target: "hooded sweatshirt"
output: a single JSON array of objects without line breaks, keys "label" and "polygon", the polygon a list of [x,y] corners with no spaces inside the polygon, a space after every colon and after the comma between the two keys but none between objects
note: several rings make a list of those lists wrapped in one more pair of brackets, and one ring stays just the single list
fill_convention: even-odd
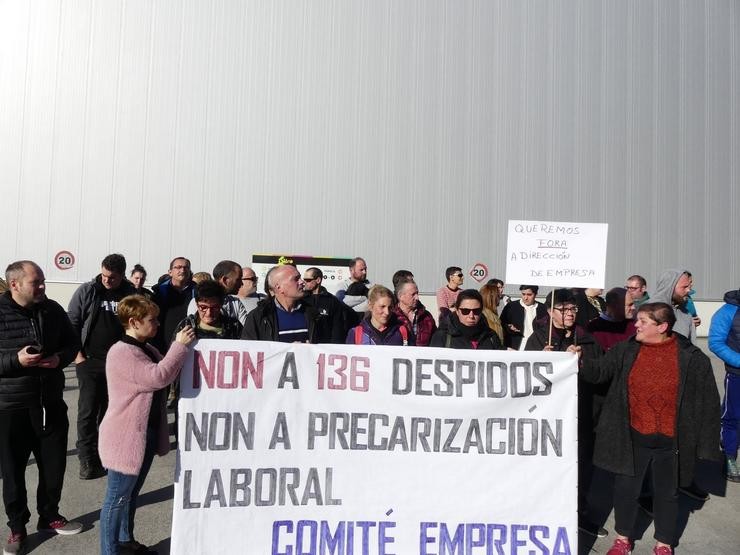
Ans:
[{"label": "hooded sweatshirt", "polygon": [[740,376],[740,289],[726,292],[724,299],[725,304],[712,317],[709,333],[708,344],[711,351],[725,362],[725,371]]},{"label": "hooded sweatshirt", "polygon": [[691,316],[686,310],[684,305],[678,306],[673,302],[673,294],[676,284],[685,271],[677,269],[670,269],[663,271],[657,281],[655,290],[650,299],[650,302],[663,302],[673,307],[676,320],[673,330],[678,333],[689,339],[692,343],[696,341],[696,330]]}]

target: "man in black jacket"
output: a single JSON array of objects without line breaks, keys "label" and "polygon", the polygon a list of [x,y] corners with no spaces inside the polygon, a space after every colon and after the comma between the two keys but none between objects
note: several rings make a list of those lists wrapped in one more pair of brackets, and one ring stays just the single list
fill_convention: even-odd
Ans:
[{"label": "man in black jacket", "polygon": [[319,314],[316,308],[305,302],[303,290],[304,283],[296,267],[291,265],[282,265],[271,268],[267,273],[266,280],[270,296],[262,300],[254,310],[249,313],[242,335],[242,339],[287,342],[328,343],[330,338],[323,337],[318,324]]},{"label": "man in black jacket", "polygon": [[324,276],[320,268],[310,267],[303,274],[305,300],[316,308],[319,314],[319,320],[318,324],[321,329],[321,336],[331,338],[331,343],[343,344],[349,329],[358,323],[356,312],[340,301],[322,285]]},{"label": "man in black jacket", "polygon": [[501,313],[501,321],[505,336],[505,346],[517,350],[524,350],[527,340],[533,331],[533,323],[545,317],[547,313],[545,305],[536,301],[538,287],[534,285],[520,285],[521,299],[517,301],[512,301],[505,305]]},{"label": "man in black jacket", "polygon": [[123,337],[123,329],[117,317],[117,305],[125,296],[137,293],[132,284],[125,279],[126,261],[121,254],[110,254],[103,259],[100,274],[90,282],[84,283],[76,290],[69,304],[69,319],[80,340],[81,348],[75,360],[79,387],[77,430],[78,439],[77,446],[80,465],[79,477],[84,480],[100,478],[106,474],[98,456],[98,427],[107,409],[108,401],[105,361],[109,348]]},{"label": "man in black jacket", "polygon": [[38,529],[61,534],[76,534],[83,528],[79,523],[69,522],[58,513],[66,464],[67,437],[68,431],[67,406],[63,400],[64,378],[63,370],[73,359],[79,348],[79,342],[62,307],[46,297],[44,272],[31,260],[11,263],[6,270],[6,277],[10,290],[0,297],[0,466],[3,478],[3,498],[11,532],[3,551],[11,553],[20,551],[26,536],[26,525],[30,519],[25,482],[25,470],[30,454],[34,454],[40,475],[37,493]]}]

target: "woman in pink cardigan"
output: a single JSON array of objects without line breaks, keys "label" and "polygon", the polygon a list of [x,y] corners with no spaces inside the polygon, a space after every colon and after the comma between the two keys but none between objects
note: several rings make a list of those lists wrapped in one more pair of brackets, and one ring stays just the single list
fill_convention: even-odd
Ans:
[{"label": "woman in pink cardigan", "polygon": [[144,296],[132,295],[122,299],[117,308],[117,315],[125,330],[124,338],[109,349],[106,362],[106,375],[108,383],[109,405],[100,427],[99,452],[103,466],[108,469],[108,485],[100,516],[101,554],[153,553],[134,540],[133,532],[137,498],[155,455],[165,455],[169,449],[169,442],[164,387],[173,382],[183,367],[189,344],[195,339],[194,330],[189,326],[179,331],[164,359],[156,348],[145,342],[155,336],[159,325],[157,305]]}]

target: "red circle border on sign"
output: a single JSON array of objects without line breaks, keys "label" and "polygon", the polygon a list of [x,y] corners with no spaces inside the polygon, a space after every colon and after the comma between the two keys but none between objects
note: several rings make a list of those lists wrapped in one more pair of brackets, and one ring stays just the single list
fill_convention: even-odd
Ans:
[{"label": "red circle border on sign", "polygon": [[[54,263],[56,267],[60,270],[65,271],[73,268],[76,260],[74,255],[69,251],[63,250],[58,252],[58,253],[54,255]],[[60,265],[59,260],[60,256],[65,256],[63,255],[68,255],[71,259],[71,264],[67,267]]]}]

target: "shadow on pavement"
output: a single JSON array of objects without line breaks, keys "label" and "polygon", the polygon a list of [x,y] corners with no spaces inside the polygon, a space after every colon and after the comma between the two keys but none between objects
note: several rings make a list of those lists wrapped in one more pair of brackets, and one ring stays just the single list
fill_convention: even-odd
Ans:
[{"label": "shadow on pavement", "polygon": [[[174,493],[174,486],[170,485],[139,495],[137,508],[140,508],[147,505],[154,504],[173,499]],[[25,544],[24,552],[28,554],[56,536],[54,534],[35,532],[29,534]],[[100,516],[100,508],[95,510],[69,519],[79,522],[83,525],[82,533],[88,532],[95,528]],[[161,553],[169,553],[170,545],[170,539],[169,537],[152,547]]]}]

